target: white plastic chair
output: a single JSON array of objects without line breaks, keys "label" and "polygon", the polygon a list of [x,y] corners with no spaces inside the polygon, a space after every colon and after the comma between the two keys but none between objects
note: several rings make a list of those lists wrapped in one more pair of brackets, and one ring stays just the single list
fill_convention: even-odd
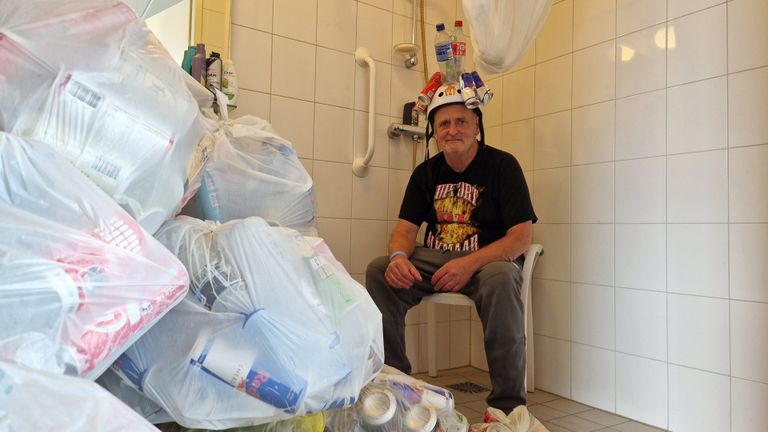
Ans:
[{"label": "white plastic chair", "polygon": [[[543,246],[539,244],[532,244],[526,252],[523,269],[522,297],[524,302],[525,316],[526,351],[526,388],[528,392],[533,392],[535,388],[534,379],[534,348],[531,293],[531,283],[533,270],[539,256],[543,255]],[[437,377],[437,345],[435,304],[442,304],[470,306],[474,307],[474,302],[467,296],[457,293],[437,293],[423,298],[421,302],[426,303],[427,313],[427,338],[428,376]]]}]

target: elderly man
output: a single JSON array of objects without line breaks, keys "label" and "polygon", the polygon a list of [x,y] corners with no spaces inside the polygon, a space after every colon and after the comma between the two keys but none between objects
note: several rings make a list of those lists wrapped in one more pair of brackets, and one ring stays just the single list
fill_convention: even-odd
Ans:
[{"label": "elderly man", "polygon": [[[522,274],[522,255],[531,244],[533,223],[537,220],[520,165],[512,155],[485,144],[481,110],[466,108],[457,84],[448,84],[439,88],[428,108],[427,143],[433,135],[441,152],[420,164],[411,175],[400,210],[398,223],[391,236],[388,257],[379,257],[369,264],[366,275],[366,288],[383,314],[385,363],[409,374],[412,370],[405,352],[405,313],[424,297],[439,292],[458,292],[469,296],[475,304],[484,329],[484,341],[493,389],[487,399],[488,405],[506,412],[526,403],[524,310],[521,296]],[[423,222],[427,223],[423,247],[415,245],[418,229]]]}]

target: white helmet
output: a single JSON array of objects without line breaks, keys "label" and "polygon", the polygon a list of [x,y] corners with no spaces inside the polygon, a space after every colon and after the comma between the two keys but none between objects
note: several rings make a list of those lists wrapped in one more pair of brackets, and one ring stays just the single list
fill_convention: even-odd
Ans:
[{"label": "white helmet", "polygon": [[429,118],[430,114],[437,108],[446,104],[459,103],[465,103],[461,93],[461,89],[458,83],[449,83],[441,86],[436,91],[434,96],[427,109],[427,117]]}]

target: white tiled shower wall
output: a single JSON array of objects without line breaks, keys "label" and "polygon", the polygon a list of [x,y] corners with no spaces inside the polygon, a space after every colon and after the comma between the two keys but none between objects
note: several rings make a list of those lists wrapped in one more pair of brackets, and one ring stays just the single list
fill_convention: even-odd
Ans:
[{"label": "white tiled shower wall", "polygon": [[[394,44],[411,41],[411,0],[233,0],[232,19],[232,57],[237,67],[240,88],[239,108],[233,115],[253,114],[269,120],[278,133],[291,141],[314,180],[317,195],[320,232],[339,261],[362,283],[367,264],[374,257],[386,254],[389,235],[397,220],[401,198],[413,166],[414,147],[410,138],[388,139],[386,129],[391,122],[401,122],[403,104],[414,100],[424,84],[423,62],[419,53],[419,64],[413,71],[404,67],[405,58],[393,51]],[[480,336],[479,322],[472,322],[469,308],[441,306],[438,310],[439,364],[442,368],[465,366],[470,363],[470,327]],[[351,169],[353,159],[364,155],[367,143],[369,69],[355,63],[354,52],[360,46],[368,48],[376,64],[376,149],[367,178],[354,177]],[[436,64],[431,50],[435,22],[446,22],[451,29],[453,20],[462,16],[461,0],[426,0],[428,71],[435,72]],[[426,371],[426,330],[420,306],[407,316],[407,347],[415,372]],[[423,149],[418,148],[417,159],[423,158]]]},{"label": "white tiled shower wall", "polygon": [[[768,0],[563,0],[554,2],[549,19],[535,45],[511,73],[485,79],[497,96],[485,113],[487,141],[515,154],[524,168],[539,219],[533,238],[547,249],[535,272],[534,299],[537,387],[638,420],[677,431],[768,431],[768,219],[768,26]],[[232,48],[243,88],[240,112],[268,118],[279,132],[292,141],[316,182],[321,233],[336,255],[360,281],[370,258],[384,253],[411,167],[412,145],[408,139],[387,140],[385,130],[390,121],[399,121],[403,103],[413,98],[424,82],[420,70],[406,70],[391,45],[410,40],[410,0],[233,0]],[[484,365],[479,324],[465,307],[440,310],[440,366]],[[357,46],[367,46],[377,63],[377,149],[370,175],[362,180],[351,175],[351,161],[365,151],[368,69],[355,64],[353,53]],[[408,349],[416,370],[425,370],[424,327],[419,309],[408,316]],[[461,18],[461,0],[426,0],[428,24]],[[429,72],[436,69],[429,50]],[[427,46],[434,34],[428,25]]]}]

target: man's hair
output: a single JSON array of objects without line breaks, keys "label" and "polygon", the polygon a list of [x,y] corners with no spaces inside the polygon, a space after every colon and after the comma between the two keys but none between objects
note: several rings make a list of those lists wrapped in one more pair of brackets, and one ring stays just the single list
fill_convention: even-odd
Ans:
[{"label": "man's hair", "polygon": [[[446,104],[435,109],[430,112],[427,119],[425,142],[425,161],[429,159],[429,143],[434,135],[434,122],[436,113],[445,106],[459,104],[462,102],[456,102],[454,103]],[[484,137],[484,130],[482,118],[482,112],[479,107],[470,110],[477,116],[480,135],[479,143],[480,147],[485,146]]]}]

